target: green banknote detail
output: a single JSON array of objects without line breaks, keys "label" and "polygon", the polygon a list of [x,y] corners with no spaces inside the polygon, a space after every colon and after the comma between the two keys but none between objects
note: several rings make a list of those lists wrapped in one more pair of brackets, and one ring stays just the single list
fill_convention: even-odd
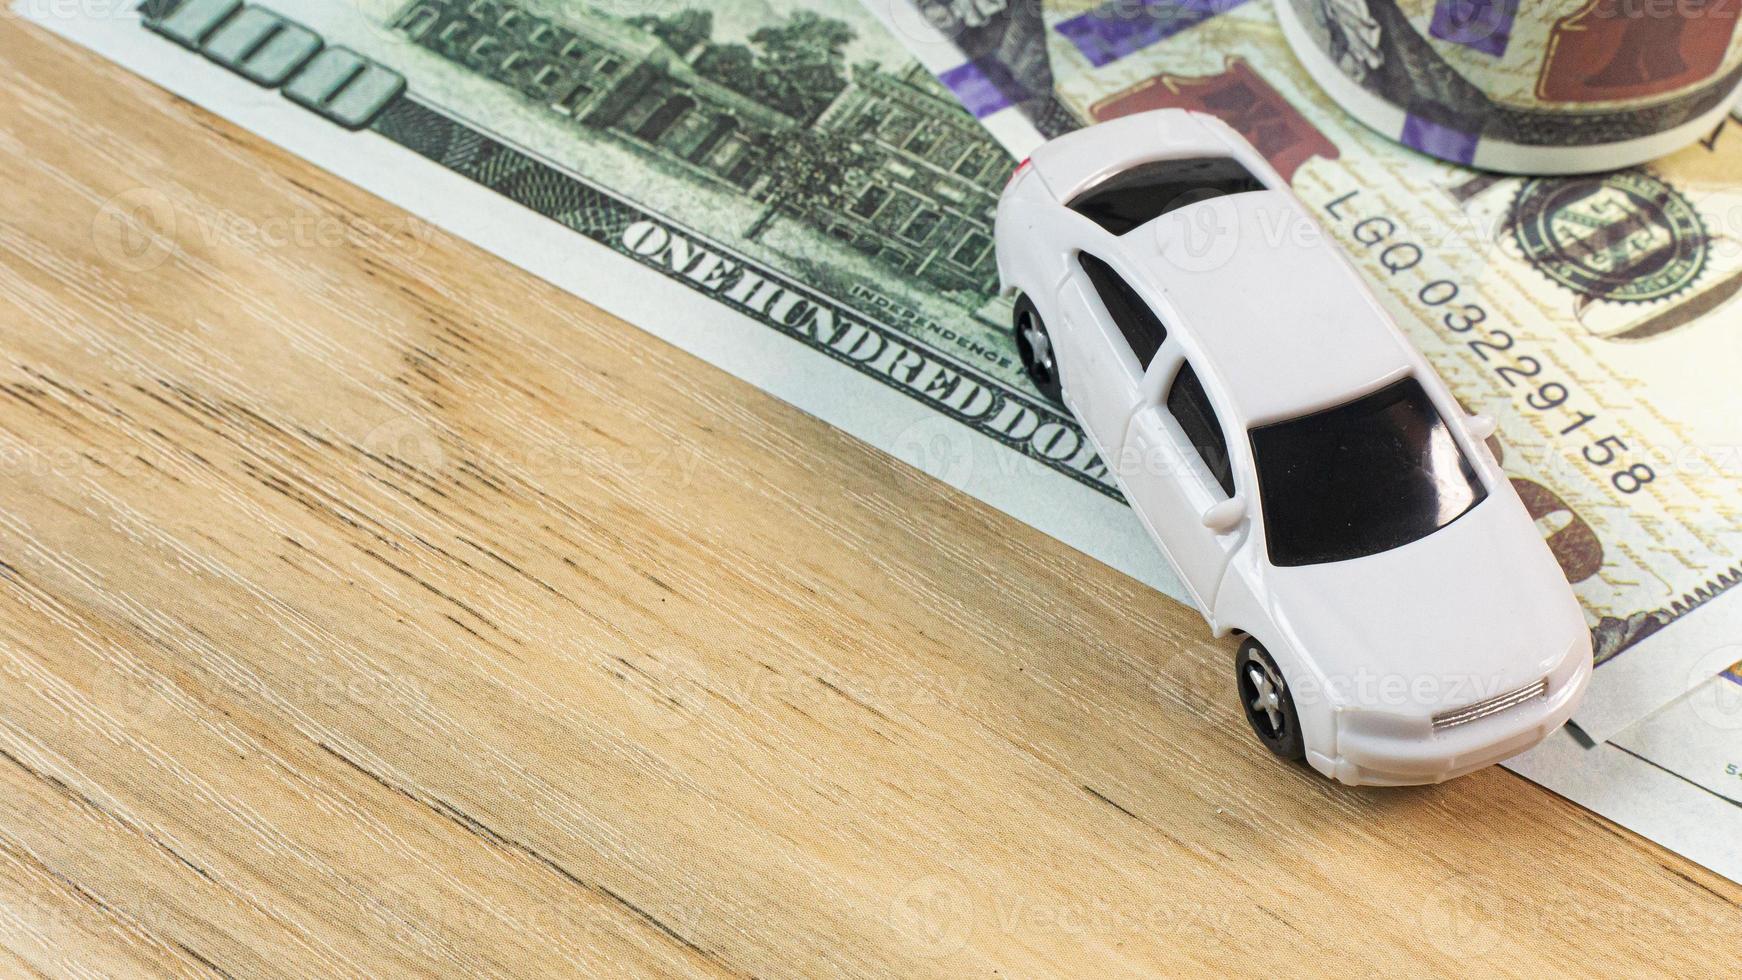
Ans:
[{"label": "green banknote detail", "polygon": [[[185,0],[148,8],[145,26],[348,128],[368,129],[722,304],[924,403],[930,408],[1115,499],[1119,493],[1073,419],[1037,396],[1021,370],[1008,330],[1009,303],[997,296],[991,225],[998,193],[1011,170],[1010,158],[880,26],[855,6],[822,16],[797,3],[645,13],[539,0],[332,0],[298,5],[292,17],[270,5],[220,0]],[[293,65],[283,48],[291,40],[302,58]]]}]

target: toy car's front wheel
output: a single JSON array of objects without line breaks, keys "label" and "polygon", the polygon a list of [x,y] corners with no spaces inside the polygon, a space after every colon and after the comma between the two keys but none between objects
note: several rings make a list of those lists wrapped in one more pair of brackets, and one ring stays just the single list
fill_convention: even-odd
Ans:
[{"label": "toy car's front wheel", "polygon": [[1062,404],[1062,390],[1058,370],[1056,350],[1046,327],[1034,305],[1026,295],[1019,295],[1014,306],[1013,326],[1016,344],[1023,367],[1031,381],[1043,396],[1056,403]]},{"label": "toy car's front wheel", "polygon": [[1285,678],[1273,659],[1257,640],[1247,637],[1240,646],[1236,658],[1237,690],[1244,713],[1255,735],[1274,754],[1293,761],[1303,758],[1305,753],[1299,718]]}]

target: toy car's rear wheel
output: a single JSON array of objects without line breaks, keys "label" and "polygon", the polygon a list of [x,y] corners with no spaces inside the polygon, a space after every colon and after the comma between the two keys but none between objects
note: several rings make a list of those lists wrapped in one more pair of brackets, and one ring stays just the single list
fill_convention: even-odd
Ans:
[{"label": "toy car's rear wheel", "polygon": [[1273,754],[1295,761],[1304,757],[1304,743],[1293,699],[1282,673],[1264,647],[1253,638],[1247,637],[1240,646],[1236,658],[1237,690],[1244,713],[1255,735]]},{"label": "toy car's rear wheel", "polygon": [[1043,396],[1056,403],[1062,404],[1062,391],[1058,372],[1056,352],[1047,329],[1036,308],[1026,295],[1018,296],[1014,309],[1013,324],[1016,344],[1023,367],[1031,381]]}]

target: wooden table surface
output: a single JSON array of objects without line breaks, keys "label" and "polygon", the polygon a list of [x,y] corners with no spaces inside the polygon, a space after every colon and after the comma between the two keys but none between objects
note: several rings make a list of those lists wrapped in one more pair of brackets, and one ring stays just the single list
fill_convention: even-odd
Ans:
[{"label": "wooden table surface", "polygon": [[0,973],[387,976],[406,974],[1071,975],[1497,972],[1712,972],[1735,959],[1742,889],[1499,768],[1422,790],[1352,790],[1276,762],[1256,748],[1229,694],[1232,644],[1211,640],[1195,613],[675,349],[34,28],[0,17],[0,155],[6,174],[0,236]]}]

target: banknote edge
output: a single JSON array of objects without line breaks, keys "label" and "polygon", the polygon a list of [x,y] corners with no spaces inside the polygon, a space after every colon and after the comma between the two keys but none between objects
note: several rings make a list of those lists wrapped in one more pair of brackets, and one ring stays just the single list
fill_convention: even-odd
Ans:
[{"label": "banknote edge", "polygon": [[[845,368],[804,343],[797,346],[814,364],[829,364],[890,413],[881,428],[829,401],[806,397],[802,385],[787,383],[744,358],[724,355],[713,345],[650,326],[621,296],[604,299],[570,285],[551,263],[528,255],[471,220],[442,207],[423,207],[330,155],[317,157],[274,124],[266,126],[247,118],[247,99],[226,106],[218,96],[183,80],[172,81],[143,63],[162,49],[152,46],[142,58],[136,16],[124,31],[111,24],[93,26],[91,18],[38,19],[29,15],[28,0],[15,0],[7,7],[23,21],[92,52],[134,76],[201,107],[381,199],[454,234],[458,238],[577,297],[815,417],[882,452],[902,458],[888,435],[901,425],[916,426],[938,417],[924,403],[863,373]],[[1120,500],[968,426],[949,419],[979,449],[1001,453],[1015,469],[1002,479],[962,481],[909,459],[904,461],[1077,551],[1184,603],[1185,593],[1146,537],[1130,509]],[[511,200],[377,133],[368,133],[387,147],[524,215],[527,221],[548,227],[646,275],[663,277],[654,269]],[[791,346],[790,338],[690,290],[681,291],[690,301],[713,312],[735,316],[733,330]],[[250,94],[262,91],[253,83],[186,51],[194,63],[231,83],[245,83]],[[332,125],[297,108],[310,124]],[[1013,486],[1039,486],[1038,492],[1015,492]],[[172,52],[179,49],[161,38],[150,38]]]}]

